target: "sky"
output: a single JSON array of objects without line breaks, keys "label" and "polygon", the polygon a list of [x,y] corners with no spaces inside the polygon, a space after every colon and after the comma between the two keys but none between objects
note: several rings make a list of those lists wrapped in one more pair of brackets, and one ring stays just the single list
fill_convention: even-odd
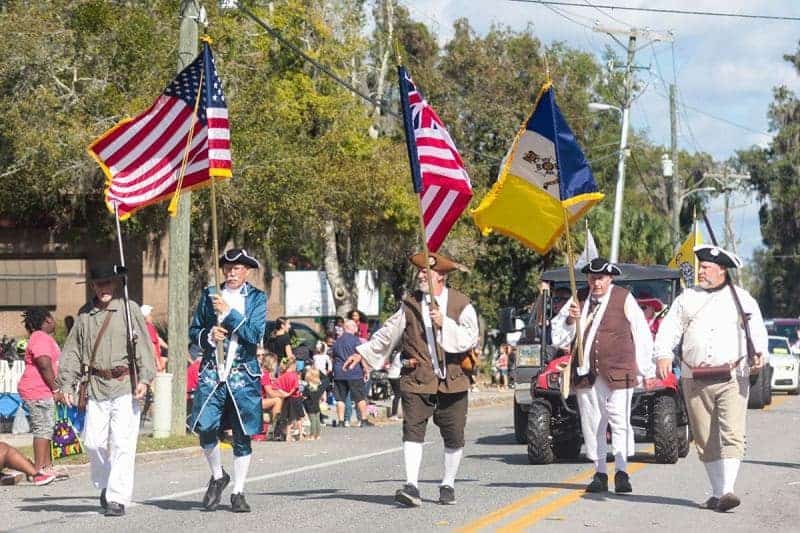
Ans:
[{"label": "sky", "polygon": [[[670,134],[668,84],[676,83],[679,97],[678,124],[678,145],[681,150],[709,152],[717,161],[725,161],[737,151],[754,145],[767,146],[771,138],[767,115],[774,87],[784,85],[800,93],[800,78],[792,65],[783,60],[783,55],[797,51],[800,37],[800,22],[646,13],[584,7],[547,6],[506,0],[401,0],[415,19],[427,23],[443,43],[452,36],[452,22],[461,17],[467,18],[475,31],[483,35],[494,23],[522,31],[530,24],[536,36],[544,42],[561,41],[572,47],[594,53],[599,59],[606,46],[613,46],[622,58],[625,52],[607,34],[593,31],[595,24],[625,30],[633,27],[673,33],[673,42],[658,42],[642,47],[635,56],[635,64],[650,68],[637,72],[637,79],[645,86],[631,106],[632,127],[647,133],[652,142],[668,147]],[[578,3],[800,17],[800,0],[569,0]],[[738,251],[745,261],[761,243],[756,199],[743,197],[734,202],[733,219]],[[710,218],[717,234],[722,235],[722,198],[712,199]]]}]

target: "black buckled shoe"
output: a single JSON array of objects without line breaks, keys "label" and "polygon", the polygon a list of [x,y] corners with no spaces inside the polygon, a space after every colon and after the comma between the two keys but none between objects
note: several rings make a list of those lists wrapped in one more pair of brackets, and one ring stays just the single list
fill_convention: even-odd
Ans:
[{"label": "black buckled shoe", "polygon": [[395,502],[407,507],[417,507],[421,505],[421,499],[418,488],[411,484],[405,484],[402,488],[397,491],[395,495]]},{"label": "black buckled shoe", "polygon": [[451,505],[456,503],[454,487],[447,485],[441,485],[439,488],[439,503],[443,505]]},{"label": "black buckled shoe", "polygon": [[708,498],[705,502],[698,504],[699,508],[707,510],[716,510],[718,506],[719,502],[719,498],[713,496]]},{"label": "black buckled shoe", "polygon": [[233,512],[238,513],[247,513],[251,512],[251,509],[247,502],[243,493],[239,493],[235,494],[231,494],[231,507]]},{"label": "black buckled shoe", "polygon": [[208,487],[203,499],[203,505],[206,510],[211,511],[215,511],[220,502],[223,491],[230,481],[230,476],[223,470],[223,476],[219,479],[214,479],[213,474],[209,482]]},{"label": "black buckled shoe", "polygon": [[587,493],[593,493],[606,492],[608,489],[608,475],[604,473],[595,473],[592,480],[585,489]]},{"label": "black buckled shoe", "polygon": [[716,510],[720,512],[725,512],[736,507],[740,505],[740,500],[734,493],[730,492],[720,497],[717,506]]},{"label": "black buckled shoe", "polygon": [[107,503],[107,507],[104,515],[107,517],[117,517],[125,515],[125,509],[123,505],[116,502],[110,501]]},{"label": "black buckled shoe", "polygon": [[628,493],[632,492],[632,487],[627,473],[623,471],[618,471],[615,475],[615,493]]},{"label": "black buckled shoe", "polygon": [[108,502],[106,498],[106,490],[105,488],[101,490],[99,501],[101,506],[104,510],[108,508]]}]

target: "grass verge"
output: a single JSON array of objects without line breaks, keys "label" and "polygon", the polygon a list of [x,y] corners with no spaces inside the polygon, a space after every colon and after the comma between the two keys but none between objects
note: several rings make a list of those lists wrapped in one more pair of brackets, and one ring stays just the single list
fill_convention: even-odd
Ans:
[{"label": "grass verge", "polygon": [[[198,441],[196,436],[192,434],[188,434],[181,436],[171,436],[166,438],[156,439],[147,435],[140,435],[137,446],[137,453],[171,450],[195,446],[198,446]],[[55,460],[53,465],[78,465],[88,463],[88,457],[85,452],[81,454],[67,457]],[[33,450],[32,445],[19,447],[18,450],[24,455],[29,458],[33,458]]]}]

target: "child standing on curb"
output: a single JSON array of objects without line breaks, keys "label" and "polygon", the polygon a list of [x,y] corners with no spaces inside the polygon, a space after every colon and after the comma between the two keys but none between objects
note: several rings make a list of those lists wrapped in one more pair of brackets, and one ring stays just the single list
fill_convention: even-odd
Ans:
[{"label": "child standing on curb", "polygon": [[320,373],[317,368],[312,367],[306,370],[306,381],[307,385],[304,391],[304,407],[310,421],[310,429],[309,440],[319,440],[321,427],[320,416],[320,400],[324,390],[321,383]]}]

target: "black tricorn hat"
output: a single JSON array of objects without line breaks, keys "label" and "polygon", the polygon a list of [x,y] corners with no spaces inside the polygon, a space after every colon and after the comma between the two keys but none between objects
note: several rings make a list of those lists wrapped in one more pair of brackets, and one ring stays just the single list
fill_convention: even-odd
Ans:
[{"label": "black tricorn hat", "polygon": [[714,263],[726,268],[738,268],[742,266],[741,260],[734,254],[718,246],[710,244],[702,244],[694,247],[693,251],[699,261]]},{"label": "black tricorn hat", "polygon": [[[115,278],[122,277],[127,274],[127,267],[122,266],[111,263],[100,263],[90,267],[89,272],[88,281],[91,282]],[[86,283],[85,281],[77,283]]]},{"label": "black tricorn hat", "polygon": [[621,275],[622,273],[618,266],[610,262],[604,258],[598,257],[593,259],[582,268],[581,272],[585,274],[596,274],[614,276]]},{"label": "black tricorn hat", "polygon": [[257,269],[260,268],[260,264],[257,259],[249,255],[245,249],[232,248],[228,250],[221,255],[219,259],[219,268],[226,264],[241,264],[249,268],[253,268]]}]

